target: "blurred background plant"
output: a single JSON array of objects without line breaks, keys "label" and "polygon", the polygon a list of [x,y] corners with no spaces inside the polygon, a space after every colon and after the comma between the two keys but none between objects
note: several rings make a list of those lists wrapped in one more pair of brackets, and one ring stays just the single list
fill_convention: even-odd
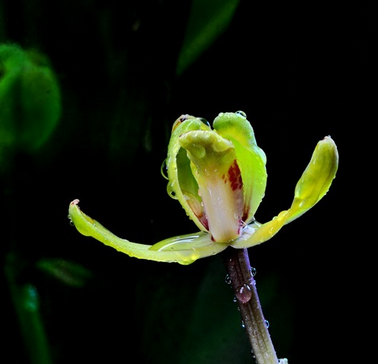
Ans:
[{"label": "blurred background plant", "polygon": [[[257,219],[263,222],[271,218],[272,207],[280,211],[289,205],[291,193],[318,140],[330,133],[342,154],[348,143],[344,133],[347,121],[361,120],[361,85],[368,73],[376,16],[376,8],[302,5],[301,9],[289,4],[272,5],[242,0],[207,1],[141,0],[123,2],[95,0],[80,1],[0,0],[0,191],[1,251],[3,264],[1,324],[4,357],[7,363],[79,363],[97,361],[116,363],[130,359],[139,363],[221,364],[254,362],[230,289],[224,280],[226,270],[218,257],[202,260],[188,267],[140,261],[126,257],[91,240],[85,240],[71,228],[66,217],[68,203],[77,196],[84,202],[83,209],[89,211],[115,233],[135,241],[150,243],[194,229],[184,212],[166,193],[166,181],[160,176],[160,166],[165,157],[172,123],[180,114],[187,113],[212,120],[219,112],[243,110],[252,122],[259,144],[267,154],[269,172],[267,194],[260,207]],[[317,352],[320,338],[324,346],[333,347],[328,359],[337,358],[333,330],[324,330],[323,321],[343,331],[344,321],[338,309],[345,290],[341,264],[345,251],[334,226],[339,212],[347,210],[342,182],[345,168],[341,168],[330,195],[298,224],[288,227],[269,243],[250,250],[250,262],[256,268],[258,289],[275,347],[280,357],[288,357],[290,364],[318,362],[307,355]],[[320,284],[328,305],[319,305],[320,296],[313,292]],[[17,61],[8,62],[9,49]],[[12,69],[18,84],[10,81]],[[35,109],[45,116],[36,118]]]}]

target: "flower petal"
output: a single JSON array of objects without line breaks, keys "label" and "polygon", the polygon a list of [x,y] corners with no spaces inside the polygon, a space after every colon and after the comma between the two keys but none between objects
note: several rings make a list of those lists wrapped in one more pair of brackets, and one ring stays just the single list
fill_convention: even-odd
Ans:
[{"label": "flower petal", "polygon": [[192,263],[198,259],[216,254],[225,249],[228,245],[212,243],[210,235],[202,232],[195,234],[184,235],[164,240],[152,246],[143,244],[134,243],[116,236],[99,223],[81,211],[78,205],[79,201],[76,199],[69,204],[69,217],[72,222],[78,231],[85,236],[89,236],[115,249],[132,257],[160,262],[176,262],[180,264],[187,265]]},{"label": "flower petal", "polygon": [[208,229],[214,241],[222,243],[227,243],[240,236],[244,206],[243,199],[243,184],[236,158],[235,150],[231,142],[213,131],[206,131],[199,130],[187,132],[179,138],[180,145],[188,152],[188,157],[192,162],[191,167],[198,184],[199,190],[208,224]]},{"label": "flower petal", "polygon": [[244,212],[243,221],[248,224],[252,220],[255,213],[264,196],[266,187],[267,175],[265,166],[266,162],[266,157],[264,151],[257,146],[252,126],[246,118],[246,114],[240,111],[235,113],[220,113],[215,119],[213,123],[214,129],[224,138],[231,141],[235,149],[238,166],[240,167],[243,183],[244,205]]},{"label": "flower petal", "polygon": [[233,248],[241,249],[242,248],[248,248],[262,243],[272,238],[287,222],[287,215],[288,211],[282,211],[279,215],[275,217],[270,221],[264,224],[260,224],[256,222],[247,226],[243,231],[242,236],[230,244]]},{"label": "flower petal", "polygon": [[200,130],[211,130],[210,126],[203,119],[194,117],[189,115],[181,115],[175,122],[172,128],[172,132],[168,148],[168,155],[166,161],[169,182],[167,188],[170,196],[178,200],[188,215],[194,222],[200,230],[207,231],[207,222],[203,212],[202,200],[198,193],[198,185],[196,180],[193,175],[189,160],[186,152],[181,146],[179,142],[179,137],[189,131]]},{"label": "flower petal", "polygon": [[337,147],[331,137],[327,136],[323,140],[319,141],[314,151],[311,159],[305,171],[296,185],[294,199],[292,205],[289,210],[287,220],[290,222],[299,217],[312,207],[327,193],[336,174],[338,168],[339,158]]},{"label": "flower petal", "polygon": [[293,202],[289,210],[280,213],[270,221],[261,225],[256,223],[247,227],[241,237],[230,244],[233,248],[247,248],[265,242],[271,238],[286,224],[294,220],[303,214],[316,204],[328,191],[335,176],[338,168],[338,153],[336,145],[330,137],[326,137],[321,141],[319,141],[314,151],[310,162],[301,177],[296,186]]}]

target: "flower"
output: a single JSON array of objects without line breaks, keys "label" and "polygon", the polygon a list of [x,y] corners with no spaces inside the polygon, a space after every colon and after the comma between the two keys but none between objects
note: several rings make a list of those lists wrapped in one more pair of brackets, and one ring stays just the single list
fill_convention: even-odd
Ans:
[{"label": "flower", "polygon": [[196,224],[200,231],[196,233],[169,238],[152,245],[139,244],[117,237],[99,223],[82,212],[78,206],[79,200],[72,201],[69,206],[69,217],[80,233],[86,236],[90,236],[132,257],[157,261],[190,264],[198,259],[216,254],[230,246],[237,249],[248,248],[266,241],[273,237],[283,226],[302,215],[317,203],[327,192],[336,174],[338,166],[338,153],[336,145],[329,135],[317,143],[311,159],[295,188],[293,203],[289,209],[281,212],[270,221],[263,224],[256,222],[254,215],[264,196],[267,179],[265,153],[257,145],[253,130],[243,111],[234,113],[221,113],[215,118],[212,129],[206,120],[188,115],[181,115],[173,124],[166,162],[168,185],[167,189],[170,196],[178,200],[191,220]]}]

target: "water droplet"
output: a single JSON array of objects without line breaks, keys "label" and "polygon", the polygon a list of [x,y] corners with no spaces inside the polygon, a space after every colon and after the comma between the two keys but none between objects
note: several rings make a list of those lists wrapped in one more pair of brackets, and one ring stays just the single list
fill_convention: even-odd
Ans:
[{"label": "water droplet", "polygon": [[288,364],[288,360],[285,358],[281,359],[279,359],[278,362],[280,364]]},{"label": "water droplet", "polygon": [[173,186],[170,184],[168,184],[167,187],[167,191],[170,197],[174,199],[178,199],[177,198],[175,191],[173,190]]},{"label": "water droplet", "polygon": [[199,159],[201,159],[205,157],[206,155],[206,149],[201,145],[197,144],[193,144],[191,145],[191,149],[190,151],[192,155]]},{"label": "water droplet", "polygon": [[252,296],[252,292],[250,286],[247,284],[245,284],[237,288],[236,293],[236,297],[238,300],[239,301],[244,304],[248,302],[251,298]]},{"label": "water droplet", "polygon": [[231,279],[228,273],[225,277],[225,283],[229,285],[231,284]]},{"label": "water droplet", "polygon": [[233,302],[235,303],[239,302],[238,301],[235,295],[233,298]]},{"label": "water droplet", "polygon": [[204,118],[199,118],[199,120],[207,126],[210,127],[210,123]]},{"label": "water droplet", "polygon": [[72,220],[70,215],[68,213],[67,217],[69,220],[69,224],[72,226],[74,226],[74,224]]},{"label": "water droplet", "polygon": [[275,233],[275,226],[271,226],[268,231],[269,235],[273,236]]},{"label": "water droplet", "polygon": [[257,272],[256,268],[252,267],[251,266],[251,271],[250,269],[252,277],[255,277]]},{"label": "water droplet", "polygon": [[245,324],[243,320],[241,322],[241,327],[244,328],[245,328]]},{"label": "water droplet", "polygon": [[240,110],[235,113],[236,114],[242,116],[243,118],[247,118],[247,117],[246,113]]},{"label": "water droplet", "polygon": [[266,328],[269,328],[270,324],[268,320],[265,320],[265,324]]},{"label": "water droplet", "polygon": [[167,169],[166,160],[164,160],[161,166],[160,172],[161,170],[161,175],[167,180],[169,180],[167,173]]}]

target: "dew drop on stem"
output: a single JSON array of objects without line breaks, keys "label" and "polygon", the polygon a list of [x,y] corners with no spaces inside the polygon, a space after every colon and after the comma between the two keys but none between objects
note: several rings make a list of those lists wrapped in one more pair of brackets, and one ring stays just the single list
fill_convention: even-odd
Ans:
[{"label": "dew drop on stem", "polygon": [[238,301],[239,301],[244,304],[245,304],[250,301],[250,300],[252,296],[252,292],[251,287],[247,284],[243,284],[243,285],[237,288],[235,295]]},{"label": "dew drop on stem", "polygon": [[231,282],[231,279],[228,273],[225,277],[225,282],[228,286],[229,285],[233,282]]}]

